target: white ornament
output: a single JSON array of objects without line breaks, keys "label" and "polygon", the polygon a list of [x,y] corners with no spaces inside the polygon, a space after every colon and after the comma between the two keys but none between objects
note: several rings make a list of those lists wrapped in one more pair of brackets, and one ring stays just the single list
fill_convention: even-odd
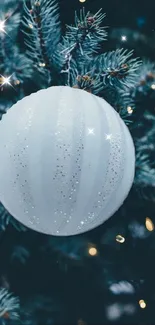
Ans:
[{"label": "white ornament", "polygon": [[42,233],[63,236],[79,234],[97,227],[114,214],[122,204],[129,192],[134,178],[135,162],[135,153],[132,139],[126,126],[116,111],[104,100],[85,91],[63,86],[59,86],[40,91],[22,99],[9,110],[0,123],[0,200],[13,217],[28,227]]}]

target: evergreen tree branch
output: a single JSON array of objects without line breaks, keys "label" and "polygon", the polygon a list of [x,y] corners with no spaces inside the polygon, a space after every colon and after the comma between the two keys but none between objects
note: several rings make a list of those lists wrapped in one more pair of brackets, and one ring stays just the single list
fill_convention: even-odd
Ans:
[{"label": "evergreen tree branch", "polygon": [[47,85],[51,84],[53,70],[54,60],[54,56],[53,54],[55,49],[59,42],[60,38],[60,28],[58,20],[57,5],[55,0],[49,1],[42,0],[38,1],[31,0],[31,9],[29,10],[25,1],[24,5],[24,9],[25,15],[24,14],[23,24],[25,28],[28,28],[28,31],[24,29],[24,33],[26,38],[25,43],[27,47],[27,54],[33,62],[36,69],[40,73],[44,76],[44,81]]},{"label": "evergreen tree branch", "polygon": [[136,58],[131,58],[133,54],[133,51],[130,51],[122,49],[116,49],[118,50],[99,55],[92,60],[91,60],[89,64],[89,68],[94,74],[95,75],[99,75],[100,78],[103,84],[103,86],[108,85],[116,87],[120,87],[125,86],[129,88],[134,86],[137,72],[141,64],[141,61]]},{"label": "evergreen tree branch", "polygon": [[142,66],[138,69],[137,73],[136,82],[134,88],[131,88],[130,93],[134,100],[138,99],[139,103],[140,102],[143,100],[141,99],[148,96],[150,97],[154,97],[155,99],[155,63],[145,59],[144,58]]},{"label": "evergreen tree branch", "polygon": [[1,288],[0,291],[0,318],[4,320],[6,319],[13,320],[19,320],[19,312],[20,306],[19,299],[15,297],[11,294],[9,293],[7,289]]},{"label": "evergreen tree branch", "polygon": [[18,11],[18,7],[16,8],[10,9],[10,7],[4,3],[3,2],[0,14],[0,20],[2,24],[3,22],[4,28],[0,34],[0,66],[1,72],[4,70],[7,64],[7,60],[9,59],[13,56],[14,50],[14,44],[16,40],[18,34],[18,30],[20,22],[21,15]]},{"label": "evergreen tree branch", "polygon": [[59,45],[59,49],[62,59],[62,68],[61,72],[65,72],[69,75],[68,78],[68,84],[71,82],[70,77],[72,78],[72,72],[74,72],[74,67],[78,65],[82,65],[84,61],[89,60],[99,50],[101,42],[105,40],[107,35],[105,27],[101,27],[102,22],[105,17],[105,14],[102,14],[100,10],[94,15],[89,12],[86,14],[84,8],[80,13],[79,18],[76,12],[75,15],[75,26],[67,26],[67,31],[62,43]]}]

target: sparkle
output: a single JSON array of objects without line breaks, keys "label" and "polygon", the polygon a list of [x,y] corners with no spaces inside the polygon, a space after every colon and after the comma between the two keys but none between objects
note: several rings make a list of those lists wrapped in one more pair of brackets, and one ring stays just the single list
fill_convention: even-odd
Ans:
[{"label": "sparkle", "polygon": [[122,41],[127,41],[127,37],[124,35],[122,35],[121,38]]},{"label": "sparkle", "polygon": [[145,307],[146,309],[146,304],[144,300],[140,300],[139,302],[140,308],[144,309]]},{"label": "sparkle", "polygon": [[94,129],[92,128],[93,129],[88,128],[88,134],[91,135],[96,135],[94,133]]},{"label": "sparkle", "polygon": [[1,83],[0,87],[3,87],[4,85],[8,85],[11,86],[15,91],[15,89],[12,85],[10,81],[10,80],[12,76],[12,75],[8,77],[3,77],[5,76],[0,75],[1,76],[0,80],[1,78]]},{"label": "sparkle", "polygon": [[106,134],[106,140],[111,140],[112,136],[112,134]]},{"label": "sparkle", "polygon": [[10,81],[11,77],[12,76],[7,77],[1,76],[2,78],[2,85],[1,86],[8,84],[6,85],[11,85]]},{"label": "sparkle", "polygon": [[84,221],[79,222],[81,223],[82,226],[84,223]]},{"label": "sparkle", "polygon": [[1,32],[5,32],[5,21],[0,21],[0,32],[3,31]]}]

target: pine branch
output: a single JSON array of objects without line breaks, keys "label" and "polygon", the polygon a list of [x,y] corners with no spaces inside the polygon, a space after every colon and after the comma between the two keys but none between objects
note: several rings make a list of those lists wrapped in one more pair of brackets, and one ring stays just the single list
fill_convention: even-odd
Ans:
[{"label": "pine branch", "polygon": [[4,3],[2,6],[0,15],[0,19],[1,23],[3,23],[4,28],[0,34],[0,66],[1,72],[2,72],[7,64],[7,59],[9,59],[13,56],[14,50],[14,44],[15,44],[18,33],[18,29],[20,21],[20,14],[18,11],[18,5],[15,9],[11,9]]},{"label": "pine branch", "polygon": [[92,71],[94,75],[98,75],[103,84],[103,88],[107,85],[113,86],[116,87],[121,87],[125,86],[129,88],[134,86],[136,79],[137,70],[138,70],[141,64],[141,61],[137,59],[133,58],[131,58],[133,54],[133,51],[128,52],[128,50],[118,49],[114,51],[102,54],[93,59],[89,64],[89,70],[93,70]]},{"label": "pine branch", "polygon": [[94,16],[89,11],[86,15],[84,8],[80,13],[79,18],[76,12],[75,17],[75,26],[67,26],[67,31],[62,43],[59,46],[59,50],[61,55],[62,67],[62,73],[66,72],[69,76],[68,77],[68,84],[70,81],[70,75],[72,79],[72,72],[74,72],[74,67],[82,65],[84,61],[88,60],[92,57],[95,52],[96,54],[100,46],[101,42],[103,42],[106,38],[107,34],[105,30],[105,27],[101,27],[102,22],[106,14],[102,14],[100,9]]},{"label": "pine branch", "polygon": [[[16,88],[18,86],[24,83],[26,80],[31,78],[32,72],[30,61],[24,54],[20,54],[18,46],[13,45],[17,43],[18,32],[20,21],[19,3],[15,5],[10,9],[10,2],[4,2],[1,13],[1,21],[3,22],[4,28],[0,34],[0,72],[1,76],[7,77],[11,76],[11,82],[12,86]],[[2,108],[1,113],[3,114],[6,110]],[[0,87],[1,85],[1,77],[0,79]],[[20,88],[21,90],[21,85]]]},{"label": "pine branch", "polygon": [[27,47],[27,54],[33,62],[35,67],[44,77],[44,81],[49,85],[52,79],[52,65],[54,65],[54,52],[57,45],[60,39],[60,28],[58,20],[57,5],[55,0],[49,1],[42,0],[38,1],[31,0],[32,9],[29,10],[25,2],[24,7],[25,16],[24,14],[23,24],[25,28],[29,28],[29,31],[23,30],[26,37],[25,43]]},{"label": "pine branch", "polygon": [[4,66],[2,67],[0,64],[0,70],[2,74],[3,75],[7,77],[11,76],[11,79],[10,79],[12,86],[16,87],[21,85],[25,83],[25,81],[27,81],[31,79],[32,75],[33,69],[32,70],[31,60],[28,58],[23,54],[19,53],[19,52],[18,48],[14,46],[14,51],[12,55],[10,55],[10,58],[7,58]]},{"label": "pine branch", "polygon": [[91,71],[87,71],[87,66],[84,65],[80,67],[76,66],[74,66],[74,70],[73,68],[71,72],[70,70],[70,79],[68,85],[74,88],[81,89],[93,94],[98,95],[100,91],[102,88],[102,84],[97,76],[94,76]]},{"label": "pine branch", "polygon": [[155,63],[145,59],[144,58],[143,63],[139,70],[138,68],[136,82],[134,89],[131,88],[131,94],[135,100],[136,96],[140,97],[140,96],[142,97],[153,94],[153,92],[155,97]]},{"label": "pine branch", "polygon": [[103,42],[106,38],[107,34],[105,30],[105,27],[101,27],[101,24],[104,18],[105,18],[105,14],[100,13],[102,9],[101,9],[94,15],[92,15],[89,11],[86,15],[84,9],[80,11],[80,13],[79,18],[76,12],[75,15],[75,26],[71,26],[67,25],[67,30],[65,38],[65,40],[69,41],[70,45],[70,48],[69,53],[71,54],[72,51],[79,51],[82,56],[84,55],[89,57],[90,55],[91,57],[94,52],[96,53],[99,48],[101,42]]},{"label": "pine branch", "polygon": [[18,231],[26,231],[27,229],[26,227],[19,222],[8,213],[8,212],[0,202],[0,229],[1,231],[5,231],[8,225],[10,224]]},{"label": "pine branch", "polygon": [[13,296],[6,289],[2,288],[0,290],[0,318],[4,320],[6,319],[13,320],[19,320],[19,307],[20,309],[19,299]]},{"label": "pine branch", "polygon": [[0,204],[0,228],[2,231],[6,231],[5,230],[8,225],[10,221],[11,216],[10,215],[1,203]]},{"label": "pine branch", "polygon": [[135,109],[135,104],[133,99],[131,96],[130,92],[130,88],[127,87],[122,85],[122,87],[114,87],[108,84],[103,84],[103,82],[100,77],[100,74],[95,74],[93,70],[93,69],[88,70],[88,68],[91,68],[91,64],[87,64],[83,63],[85,64],[79,67],[77,65],[73,70],[70,77],[70,82],[68,85],[74,88],[82,89],[86,91],[96,95],[103,98],[114,107],[126,124],[128,125],[133,122],[132,121],[131,115]]},{"label": "pine branch", "polygon": [[[136,154],[136,173],[134,183],[135,188],[142,198],[146,200],[154,200],[155,180],[155,147],[154,143],[155,135],[155,119],[154,115],[150,113],[148,111],[144,113],[144,117],[143,118],[140,122],[137,133],[137,137],[135,138]],[[144,133],[144,129],[146,129],[147,127],[147,132]]]}]

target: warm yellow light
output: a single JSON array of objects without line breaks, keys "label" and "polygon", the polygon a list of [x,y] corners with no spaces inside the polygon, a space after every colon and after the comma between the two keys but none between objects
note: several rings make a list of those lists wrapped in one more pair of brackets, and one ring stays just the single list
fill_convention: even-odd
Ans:
[{"label": "warm yellow light", "polygon": [[20,83],[20,81],[19,80],[15,80],[14,83],[15,85],[19,85]]},{"label": "warm yellow light", "polygon": [[150,231],[150,232],[154,230],[154,225],[151,219],[147,217],[145,221],[145,225],[148,231]]},{"label": "warm yellow light", "polygon": [[95,247],[91,247],[90,249],[89,247],[88,253],[89,251],[89,255],[93,256],[97,255],[97,249]]},{"label": "warm yellow light", "polygon": [[146,309],[146,304],[144,300],[140,300],[139,302],[140,308],[144,309],[145,307]]},{"label": "warm yellow light", "polygon": [[122,236],[121,235],[117,235],[116,237],[116,241],[120,243],[124,243],[125,242],[125,238]]},{"label": "warm yellow light", "polygon": [[128,106],[127,109],[128,113],[131,114],[133,113],[133,111],[132,107]]},{"label": "warm yellow light", "polygon": [[152,84],[151,87],[154,91],[155,89],[155,84]]},{"label": "warm yellow light", "polygon": [[87,0],[78,0],[82,3],[83,3]]}]

